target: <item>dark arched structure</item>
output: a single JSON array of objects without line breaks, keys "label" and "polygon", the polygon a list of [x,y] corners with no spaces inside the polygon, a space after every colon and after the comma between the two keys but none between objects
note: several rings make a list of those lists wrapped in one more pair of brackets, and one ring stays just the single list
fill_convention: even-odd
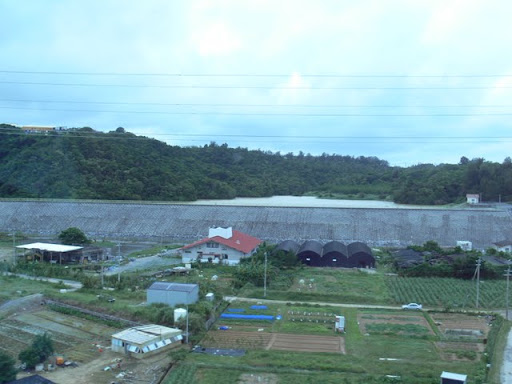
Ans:
[{"label": "dark arched structure", "polygon": [[321,260],[321,266],[340,267],[346,267],[348,262],[348,250],[346,245],[338,241],[330,241],[323,246],[323,252]]},{"label": "dark arched structure", "polygon": [[275,248],[275,252],[281,251],[288,252],[292,252],[297,255],[297,253],[300,248],[300,244],[292,240],[286,240],[282,242]]},{"label": "dark arched structure", "polygon": [[297,253],[300,247],[298,243],[292,240],[287,240],[282,242],[274,249],[272,253],[272,257],[274,258],[273,263],[278,267],[291,267],[297,265],[298,262]]},{"label": "dark arched structure", "polygon": [[314,240],[310,240],[303,243],[298,252],[297,256],[302,263],[307,265],[314,266],[321,266],[322,248],[323,250],[322,244],[319,242]]},{"label": "dark arched structure", "polygon": [[348,245],[348,251],[349,255],[348,260],[348,267],[365,268],[375,268],[375,260],[373,256],[370,248],[365,244],[361,242],[355,242]]}]

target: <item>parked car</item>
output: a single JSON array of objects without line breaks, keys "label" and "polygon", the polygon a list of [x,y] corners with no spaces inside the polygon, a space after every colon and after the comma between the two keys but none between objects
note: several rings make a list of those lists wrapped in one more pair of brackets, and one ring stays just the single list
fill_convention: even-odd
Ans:
[{"label": "parked car", "polygon": [[406,304],[402,305],[402,309],[411,310],[421,310],[422,308],[422,304],[414,303],[408,303],[410,304]]}]

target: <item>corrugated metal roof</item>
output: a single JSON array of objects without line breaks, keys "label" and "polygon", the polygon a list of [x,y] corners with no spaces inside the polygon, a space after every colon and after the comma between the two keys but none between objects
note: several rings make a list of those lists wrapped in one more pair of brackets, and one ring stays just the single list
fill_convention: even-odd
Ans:
[{"label": "corrugated metal roof", "polygon": [[172,336],[181,334],[183,332],[177,328],[173,328],[152,324],[149,325],[139,326],[126,329],[122,331],[112,335],[112,338],[122,340],[128,343],[133,344],[144,345],[152,341],[158,340],[162,337],[167,338],[172,335]]},{"label": "corrugated metal roof", "polygon": [[467,375],[454,373],[448,372],[443,371],[441,377],[441,378],[446,379],[456,380],[463,381],[467,380]]},{"label": "corrugated metal roof", "polygon": [[189,284],[179,283],[159,282],[155,282],[147,289],[150,290],[162,290],[166,291],[187,292],[191,292],[197,288],[199,284]]},{"label": "corrugated metal roof", "polygon": [[83,247],[58,244],[41,243],[37,242],[38,243],[34,243],[16,246],[16,248],[25,249],[35,249],[44,251],[55,252],[69,252],[78,250],[83,249]]}]

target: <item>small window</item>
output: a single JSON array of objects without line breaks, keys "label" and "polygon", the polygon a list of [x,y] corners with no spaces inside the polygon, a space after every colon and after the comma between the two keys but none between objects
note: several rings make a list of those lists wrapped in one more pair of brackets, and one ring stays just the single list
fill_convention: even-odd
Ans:
[{"label": "small window", "polygon": [[332,260],[333,262],[337,262],[337,259],[333,258]]},{"label": "small window", "polygon": [[228,255],[226,254],[224,254],[223,257],[224,259],[228,259]]},{"label": "small window", "polygon": [[306,261],[310,261],[310,258],[306,258]]}]

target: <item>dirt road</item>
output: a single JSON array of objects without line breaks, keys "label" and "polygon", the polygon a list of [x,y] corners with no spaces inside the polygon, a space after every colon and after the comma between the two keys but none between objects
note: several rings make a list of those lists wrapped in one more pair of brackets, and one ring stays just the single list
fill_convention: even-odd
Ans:
[{"label": "dirt road", "polygon": [[[318,302],[307,302],[308,304],[325,306],[329,306],[351,308],[366,308],[389,309],[401,309],[401,306],[370,305],[368,304],[350,304],[338,303]],[[225,296],[224,299],[229,302],[238,301],[267,303],[272,304],[272,303],[283,304],[290,303],[299,305],[303,302],[298,301],[284,300],[272,300],[266,299],[248,298],[232,296]]]}]

